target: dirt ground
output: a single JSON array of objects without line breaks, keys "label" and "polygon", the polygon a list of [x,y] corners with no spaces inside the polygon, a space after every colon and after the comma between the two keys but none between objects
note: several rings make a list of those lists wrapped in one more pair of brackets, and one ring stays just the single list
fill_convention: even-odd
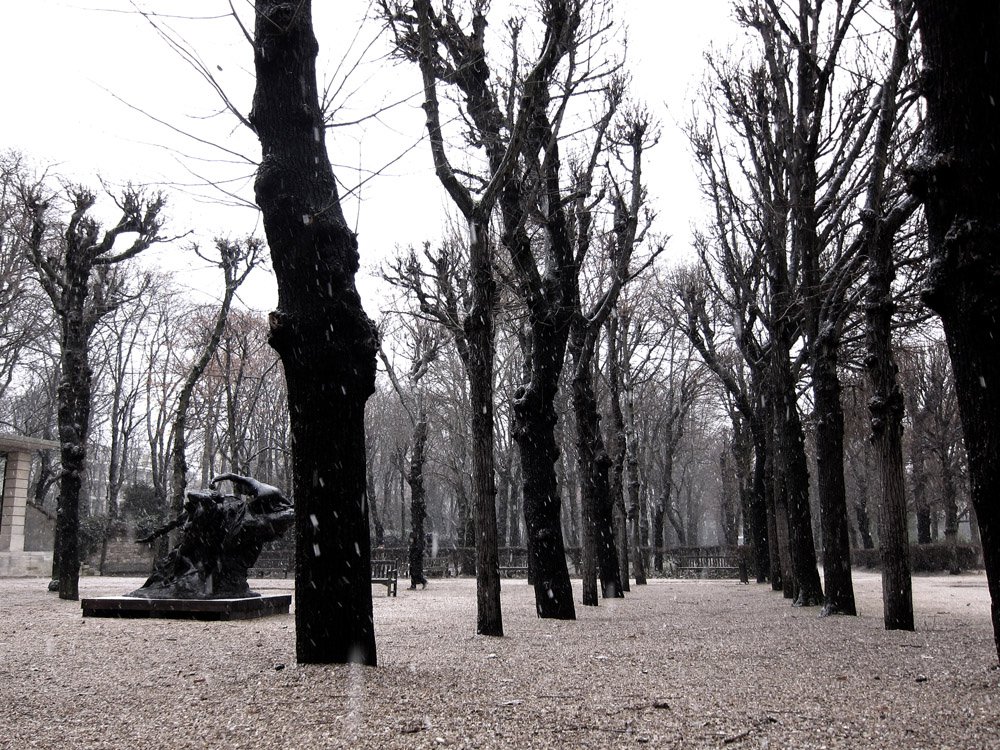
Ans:
[{"label": "dirt ground", "polygon": [[[0,579],[0,748],[611,748],[1000,748],[1000,679],[988,613],[988,596],[984,574],[914,578],[916,632],[887,632],[883,629],[880,581],[876,574],[855,572],[859,617],[817,618],[818,609],[797,609],[768,587],[727,582],[656,580],[598,608],[577,607],[577,622],[538,620],[530,587],[518,580],[503,583],[504,639],[475,636],[475,583],[471,580],[432,580],[426,591],[400,589],[398,599],[386,598],[384,587],[373,587],[379,667],[295,665],[293,615],[230,622],[82,618],[79,603],[60,601],[40,579]],[[84,578],[81,596],[120,595],[140,585],[136,579]],[[292,591],[292,581],[258,581],[260,592]]]}]

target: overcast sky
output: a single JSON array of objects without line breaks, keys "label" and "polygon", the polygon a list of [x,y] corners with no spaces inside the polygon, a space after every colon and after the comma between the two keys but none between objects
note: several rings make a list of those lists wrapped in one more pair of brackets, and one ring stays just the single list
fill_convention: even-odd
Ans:
[{"label": "overcast sky", "polygon": [[[98,175],[112,183],[134,182],[170,186],[170,234],[191,231],[205,243],[218,234],[237,236],[261,230],[257,213],[250,208],[224,208],[213,202],[226,196],[203,186],[206,178],[225,181],[225,189],[252,201],[252,162],[259,155],[254,137],[227,114],[219,115],[219,97],[125,0],[35,0],[8,4],[0,32],[0,68],[3,72],[3,114],[0,118],[0,148],[21,150],[38,166],[95,186]],[[703,52],[713,43],[724,46],[734,33],[729,17],[729,0],[682,3],[659,0],[618,0],[617,7],[629,27],[628,62],[636,91],[663,123],[663,141],[650,155],[647,183],[659,214],[658,232],[673,236],[672,255],[687,252],[687,229],[698,210],[697,189],[687,148],[677,126],[687,118],[703,69]],[[358,232],[363,264],[370,265],[397,247],[436,239],[447,203],[431,171],[419,102],[415,98],[365,126],[335,131],[328,143],[339,180],[352,189],[367,168],[393,161],[384,173],[364,183],[358,201],[344,201],[348,216]],[[369,0],[314,0],[315,28],[321,47],[321,77],[340,81],[335,72],[349,49],[348,64],[362,56],[367,60],[348,80],[344,120],[415,94],[420,83],[416,71],[380,60],[381,45],[363,55],[378,26],[364,23]],[[248,112],[253,88],[251,49],[230,17],[213,19],[230,11],[226,0],[136,0],[142,9],[202,19],[165,18],[160,21],[183,36],[242,111]],[[262,273],[243,294],[244,304],[264,311],[274,306],[274,281]],[[160,263],[191,269],[198,261],[179,248],[158,250]],[[369,281],[359,280],[370,315],[378,316],[378,301]],[[181,279],[195,288],[211,287],[212,275],[189,272]],[[178,129],[224,146],[225,152],[180,135]],[[233,2],[242,13],[250,8],[249,0]]]}]

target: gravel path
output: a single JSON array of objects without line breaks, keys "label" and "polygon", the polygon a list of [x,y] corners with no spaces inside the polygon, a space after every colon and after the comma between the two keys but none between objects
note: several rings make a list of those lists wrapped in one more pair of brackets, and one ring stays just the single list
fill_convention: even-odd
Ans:
[{"label": "gravel path", "polygon": [[[293,615],[238,622],[203,622],[82,618],[78,603],[59,601],[39,579],[0,579],[0,748],[612,748],[1000,748],[1000,680],[990,626],[986,582],[982,573],[913,579],[917,632],[884,632],[878,575],[855,573],[860,617],[817,618],[818,609],[796,609],[767,587],[726,582],[656,580],[596,609],[578,606],[576,623],[537,620],[530,588],[519,580],[504,583],[505,638],[475,637],[475,585],[473,580],[433,580],[425,591],[400,590],[398,599],[385,598],[383,587],[373,588],[380,667],[295,665]],[[119,595],[140,585],[136,579],[84,578],[81,596]],[[260,581],[260,592],[291,591],[292,581]]]}]

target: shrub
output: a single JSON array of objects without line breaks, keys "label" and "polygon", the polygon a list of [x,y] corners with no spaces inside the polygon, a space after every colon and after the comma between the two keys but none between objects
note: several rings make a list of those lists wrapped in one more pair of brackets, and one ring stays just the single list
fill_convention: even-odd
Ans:
[{"label": "shrub", "polygon": [[[910,544],[911,573],[920,573],[949,571],[950,551],[945,543],[933,543],[920,545]],[[963,570],[981,569],[982,563],[978,549],[968,544],[958,544],[957,548],[959,567]],[[853,566],[876,570],[880,565],[880,551],[876,549],[858,549],[851,552]]]}]

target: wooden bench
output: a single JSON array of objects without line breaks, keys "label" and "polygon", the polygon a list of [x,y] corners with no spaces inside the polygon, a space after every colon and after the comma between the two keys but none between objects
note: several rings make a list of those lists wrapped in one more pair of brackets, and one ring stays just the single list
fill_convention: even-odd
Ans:
[{"label": "wooden bench", "polygon": [[396,560],[371,560],[371,580],[372,584],[379,584],[387,586],[387,596],[397,597],[398,575],[398,566]]},{"label": "wooden bench", "polygon": [[448,563],[444,558],[430,558],[424,560],[423,573],[425,577],[440,577],[442,578],[450,576],[450,571]]},{"label": "wooden bench", "polygon": [[740,577],[739,559],[737,554],[733,552],[720,552],[692,553],[682,552],[682,553],[670,556],[670,560],[677,573],[677,577],[684,578],[695,578],[724,579]]},{"label": "wooden bench", "polygon": [[259,555],[253,566],[248,569],[248,578],[266,578],[279,577],[286,578],[294,574],[295,566],[294,552],[278,550],[263,550]]}]

